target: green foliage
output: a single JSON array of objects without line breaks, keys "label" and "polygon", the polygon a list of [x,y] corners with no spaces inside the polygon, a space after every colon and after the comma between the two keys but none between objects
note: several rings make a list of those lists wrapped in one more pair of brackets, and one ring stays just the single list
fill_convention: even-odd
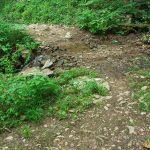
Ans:
[{"label": "green foliage", "polygon": [[[78,112],[82,112],[93,104],[93,100],[92,95],[94,94],[98,94],[104,96],[108,95],[108,91],[101,83],[97,83],[94,78],[98,75],[94,72],[88,69],[84,68],[74,68],[70,70],[65,72],[58,77],[58,83],[62,85],[63,85],[63,91],[60,97],[55,106],[54,108],[50,107],[49,112],[50,112],[56,116],[61,119],[63,119],[71,115],[72,116],[76,115]],[[85,81],[81,78],[84,77],[85,77]]]},{"label": "green foliage", "polygon": [[143,34],[141,40],[144,44],[150,44],[150,33],[146,33],[148,34]]},{"label": "green foliage", "polygon": [[1,16],[4,20],[9,21],[14,21],[24,23],[46,23],[61,24],[65,24],[70,25],[75,24],[82,28],[86,29],[94,33],[112,31],[117,32],[122,29],[120,29],[120,24],[125,23],[144,23],[148,24],[150,19],[150,3],[148,0],[130,1],[126,2],[123,0],[66,0],[50,0],[52,1],[47,0],[43,1],[39,0],[35,0],[29,1],[25,0],[19,1],[12,0],[10,1],[6,1],[3,5],[1,12]]},{"label": "green foliage", "polygon": [[[134,99],[139,101],[139,106],[141,110],[142,111],[149,112],[150,110],[150,70],[148,69],[136,69],[136,71],[132,71],[133,74],[132,79],[130,83],[131,83],[131,87],[133,88],[134,92],[134,97],[133,97]],[[136,79],[135,77],[136,75]]]},{"label": "green foliage", "polygon": [[19,133],[21,136],[22,137],[26,138],[27,139],[31,137],[32,136],[32,132],[30,127],[29,126],[25,126],[21,128],[19,132]]},{"label": "green foliage", "polygon": [[55,101],[59,94],[60,90],[59,86],[53,81],[46,77],[39,76],[29,77],[24,77],[18,76],[14,77],[10,76],[9,77],[5,76],[2,75],[0,81],[0,108],[1,106],[0,115],[0,127],[5,126],[14,126],[17,122],[25,120],[33,121],[37,121],[41,119],[43,116],[43,108],[47,107],[47,106],[52,104]]},{"label": "green foliage", "polygon": [[106,96],[108,94],[108,90],[103,86],[102,85],[98,85],[96,81],[92,80],[94,81],[88,81],[83,89],[83,91],[82,92],[86,95],[98,94],[104,96]]},{"label": "green foliage", "polygon": [[68,71],[66,71],[62,74],[60,76],[58,81],[60,84],[64,84],[68,83],[71,79],[76,78],[80,76],[83,76],[96,77],[97,75],[95,72],[91,71],[90,70],[83,67],[79,68],[74,68]]},{"label": "green foliage", "polygon": [[13,24],[8,24],[1,22],[0,25],[0,72],[8,73],[12,73],[16,71],[15,69],[19,69],[25,64],[28,62],[31,56],[33,50],[34,50],[37,48],[38,44],[34,42],[32,38],[24,32],[21,31],[14,26],[13,28],[12,25]]},{"label": "green foliage", "polygon": [[[59,119],[63,119],[71,116],[76,117],[78,112],[83,112],[84,110],[92,105],[93,101],[92,94],[98,94],[104,96],[108,94],[108,90],[99,83],[99,84],[94,81],[93,77],[97,74],[85,68],[74,68],[69,70],[54,78],[50,78],[41,76],[15,76],[4,74],[6,75],[0,75],[0,116],[0,131],[7,127],[13,127],[20,124],[24,121],[37,121],[41,120],[44,116],[45,113],[49,116],[55,116],[59,118]],[[85,85],[81,88],[80,86],[73,86],[72,82],[81,76],[87,76],[90,81],[87,81]],[[28,134],[28,130],[25,130],[23,134]]]}]

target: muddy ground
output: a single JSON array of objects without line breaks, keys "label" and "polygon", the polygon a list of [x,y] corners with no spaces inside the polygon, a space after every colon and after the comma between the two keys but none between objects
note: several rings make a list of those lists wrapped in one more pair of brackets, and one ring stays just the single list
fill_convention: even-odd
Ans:
[{"label": "muddy ground", "polygon": [[39,124],[29,124],[32,130],[32,136],[28,139],[23,138],[18,132],[18,129],[13,129],[10,133],[6,131],[6,132],[0,135],[0,148],[4,150],[8,149],[13,150],[29,150],[27,149],[36,150],[144,150],[143,143],[146,138],[150,137],[150,115],[139,111],[137,102],[132,100],[132,91],[129,86],[127,74],[129,68],[135,65],[145,68],[150,67],[150,64],[146,64],[144,60],[149,60],[149,47],[144,45],[139,41],[140,35],[138,34],[131,34],[126,36],[112,35],[105,36],[101,35],[93,35],[85,31],[82,31],[73,27],[38,25],[30,25],[27,30],[39,41],[43,44],[37,54],[47,56],[52,54],[52,50],[57,50],[53,52],[56,63],[56,67],[67,69],[78,66],[84,66],[96,70],[102,77],[108,81],[111,88],[110,94],[111,98],[103,100],[104,105],[96,105],[79,115],[79,118],[75,120],[69,119],[60,121],[54,118],[48,118]]}]

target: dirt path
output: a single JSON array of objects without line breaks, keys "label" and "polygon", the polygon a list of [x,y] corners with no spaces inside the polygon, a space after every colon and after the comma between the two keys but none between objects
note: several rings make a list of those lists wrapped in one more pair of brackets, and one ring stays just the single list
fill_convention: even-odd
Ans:
[{"label": "dirt path", "polygon": [[[111,36],[107,37],[94,36],[88,33],[79,30],[75,28],[69,28],[61,26],[32,25],[29,28],[30,33],[35,35],[36,39],[40,41],[44,44],[50,44],[56,47],[58,46],[62,49],[66,49],[66,52],[62,55],[73,56],[78,60],[79,64],[96,70],[98,72],[109,82],[111,90],[110,95],[103,101],[103,105],[95,105],[83,114],[81,114],[77,120],[69,120],[59,121],[53,118],[49,118],[39,125],[30,125],[33,133],[32,138],[28,139],[24,139],[18,134],[16,129],[11,133],[5,133],[0,136],[0,145],[3,150],[8,149],[17,149],[46,150],[46,149],[53,150],[144,150],[142,142],[143,142],[145,138],[150,137],[150,122],[149,120],[150,114],[141,113],[138,108],[138,104],[131,100],[132,92],[128,85],[127,77],[125,75],[128,67],[133,65],[136,58],[142,56],[147,56],[141,52],[141,47],[137,45],[138,35],[132,34],[128,36]],[[7,137],[13,137],[11,140]]]}]

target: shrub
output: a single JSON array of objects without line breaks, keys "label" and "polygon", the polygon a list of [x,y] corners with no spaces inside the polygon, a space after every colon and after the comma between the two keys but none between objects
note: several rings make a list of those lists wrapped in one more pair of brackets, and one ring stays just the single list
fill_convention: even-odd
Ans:
[{"label": "shrub", "polygon": [[24,32],[19,29],[17,29],[10,24],[8,24],[1,22],[0,25],[0,63],[0,72],[9,73],[15,72],[16,70],[14,69],[19,69],[25,65],[29,60],[31,56],[32,52],[32,51],[36,49],[38,45],[31,37]]},{"label": "shrub", "polygon": [[149,24],[150,16],[150,2],[147,0],[141,1],[143,0],[135,1],[113,0],[64,0],[50,0],[52,1],[47,0],[43,1],[39,0],[35,0],[29,1],[25,0],[19,1],[11,0],[10,2],[6,1],[1,10],[1,17],[5,20],[10,21],[14,21],[24,23],[45,23],[62,24],[73,25],[75,24],[82,28],[83,28],[95,33],[100,32],[104,33],[110,31],[117,32],[122,29],[120,24],[125,23],[144,23]]},{"label": "shrub", "polygon": [[[72,116],[77,116],[77,112],[82,112],[93,104],[93,100],[92,95],[97,94],[104,96],[108,94],[108,90],[100,83],[98,84],[92,80],[96,75],[96,73],[92,71],[85,68],[73,68],[73,69],[66,71],[58,76],[59,77],[51,78],[40,76],[20,76],[6,75],[0,74],[0,131],[7,127],[13,127],[25,121],[40,121],[45,115],[58,117],[59,119],[63,119]],[[72,82],[81,76],[85,76],[91,80],[86,83],[81,90],[80,85],[73,86]]]},{"label": "shrub", "polygon": [[12,77],[1,76],[0,83],[0,109],[1,107],[0,114],[0,122],[10,126],[13,126],[17,121],[22,120],[36,121],[40,120],[43,115],[43,109],[46,107],[51,105],[55,101],[58,96],[60,92],[60,89],[58,85],[53,81],[46,77],[41,76],[27,77],[19,77],[21,76],[15,77],[10,76]]}]

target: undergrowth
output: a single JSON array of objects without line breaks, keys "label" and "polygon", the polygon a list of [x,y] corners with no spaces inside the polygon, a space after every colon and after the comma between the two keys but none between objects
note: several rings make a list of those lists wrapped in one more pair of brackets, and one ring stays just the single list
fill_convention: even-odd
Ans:
[{"label": "undergrowth", "polygon": [[[0,116],[0,132],[6,128],[10,128],[22,123],[24,121],[31,121],[36,122],[40,120],[45,116],[54,116],[60,118],[58,119],[63,119],[69,117],[77,117],[78,112],[83,112],[84,110],[92,105],[92,95],[97,93],[98,94],[104,96],[108,94],[108,90],[100,83],[96,82],[93,77],[96,77],[96,74],[91,71],[84,68],[75,68],[61,74],[57,77],[50,78],[41,76],[21,76],[19,75],[15,76],[3,74],[0,75]],[[80,76],[85,76],[91,79],[82,84],[82,87],[73,85]],[[22,134],[26,134],[26,131]]]},{"label": "undergrowth", "polygon": [[1,7],[0,13],[3,20],[8,21],[23,23],[46,23],[59,24],[76,25],[81,28],[86,29],[94,33],[100,32],[103,33],[110,31],[122,33],[125,30],[131,30],[120,26],[122,24],[149,24],[150,16],[150,2],[147,0],[143,1],[141,0],[137,1],[109,0],[64,0],[50,0],[52,1],[47,0],[43,1],[39,0],[35,0],[29,1],[25,0],[19,1],[11,0],[9,1],[3,1],[0,7]]},{"label": "undergrowth", "polygon": [[150,69],[146,68],[148,69],[141,69],[137,67],[135,68],[130,73],[130,84],[132,88],[134,93],[133,95],[133,99],[137,101],[138,101],[139,107],[141,111],[148,112],[150,111]]},{"label": "undergrowth", "polygon": [[0,72],[7,73],[13,73],[22,68],[24,65],[28,63],[31,57],[32,53],[38,46],[38,44],[24,31],[20,31],[24,29],[20,29],[16,26],[15,25],[2,22],[0,22]]},{"label": "undergrowth", "polygon": [[149,33],[143,34],[141,38],[141,41],[145,44],[150,44],[150,31]]}]

